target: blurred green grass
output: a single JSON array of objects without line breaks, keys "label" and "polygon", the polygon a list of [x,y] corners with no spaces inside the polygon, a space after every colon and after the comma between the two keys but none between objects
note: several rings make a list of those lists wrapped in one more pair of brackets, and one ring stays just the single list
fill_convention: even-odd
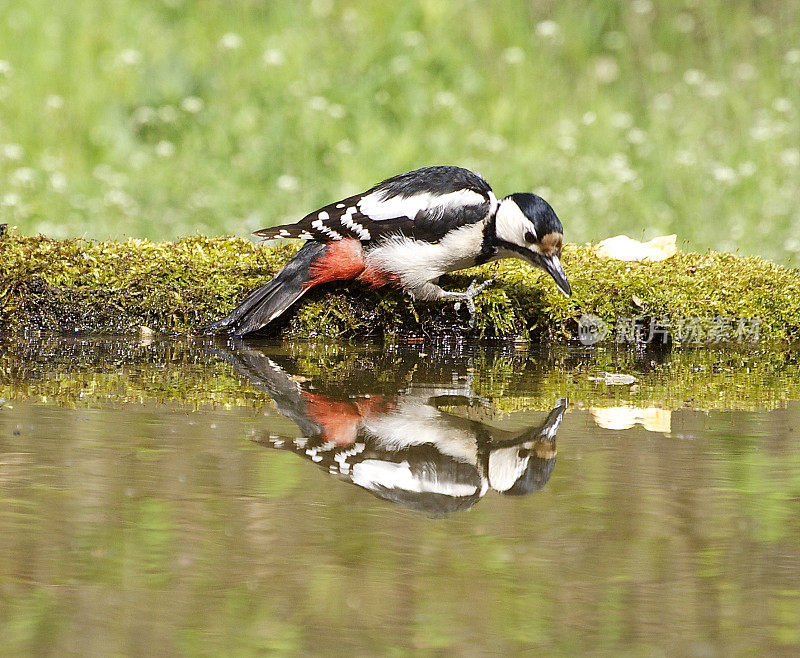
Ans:
[{"label": "blurred green grass", "polygon": [[650,0],[575,2],[528,1],[289,2],[154,0],[65,0],[0,3],[0,221],[52,236],[175,238],[190,233],[245,235],[256,228],[298,218],[315,207],[405,170],[436,163],[460,164],[483,172],[499,195],[530,189],[548,198],[564,221],[568,241],[596,240],[621,232],[638,238],[676,231],[689,248],[739,249],[789,263],[800,250],[800,3]]}]

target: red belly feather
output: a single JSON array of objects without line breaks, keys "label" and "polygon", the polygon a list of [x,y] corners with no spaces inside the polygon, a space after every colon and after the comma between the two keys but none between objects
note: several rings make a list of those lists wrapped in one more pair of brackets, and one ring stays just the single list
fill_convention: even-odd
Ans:
[{"label": "red belly feather", "polygon": [[309,280],[307,287],[313,286],[335,281],[356,279],[363,271],[365,267],[363,251],[360,241],[353,239],[344,239],[330,242],[324,254],[315,260],[311,267]]},{"label": "red belly feather", "polygon": [[397,277],[391,274],[367,265],[361,242],[355,239],[348,238],[329,242],[325,254],[315,260],[311,267],[309,282],[305,285],[309,288],[318,285],[335,281],[357,280],[373,288],[378,288],[386,285],[398,283]]}]

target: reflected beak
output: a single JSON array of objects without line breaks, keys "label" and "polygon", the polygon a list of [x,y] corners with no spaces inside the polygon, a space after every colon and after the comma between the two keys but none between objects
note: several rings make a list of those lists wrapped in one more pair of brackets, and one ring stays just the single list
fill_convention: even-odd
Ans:
[{"label": "reflected beak", "polygon": [[567,297],[571,297],[572,290],[558,256],[554,255],[546,256],[537,253],[532,261],[534,264],[543,269],[551,275],[560,291]]}]

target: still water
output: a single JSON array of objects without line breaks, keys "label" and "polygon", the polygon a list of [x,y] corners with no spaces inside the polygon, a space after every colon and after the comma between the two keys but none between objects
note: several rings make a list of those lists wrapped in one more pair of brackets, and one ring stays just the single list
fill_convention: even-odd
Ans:
[{"label": "still water", "polygon": [[465,345],[301,345],[36,338],[0,342],[0,640],[4,655],[406,654],[501,655],[518,653],[665,655],[795,654],[800,647],[800,407],[800,377],[792,354],[705,352],[652,355],[582,348],[538,349]]}]

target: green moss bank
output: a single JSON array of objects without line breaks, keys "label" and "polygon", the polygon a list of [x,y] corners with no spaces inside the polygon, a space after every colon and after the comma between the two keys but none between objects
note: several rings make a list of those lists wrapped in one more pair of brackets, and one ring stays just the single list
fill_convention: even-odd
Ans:
[{"label": "green moss bank", "polygon": [[[247,292],[273,275],[293,255],[297,246],[260,246],[239,238],[190,237],[176,242],[56,240],[10,234],[0,237],[0,329],[14,333],[34,330],[115,334],[138,331],[141,325],[165,334],[196,334],[202,326],[230,311]],[[472,333],[480,337],[518,338],[550,341],[575,337],[581,314],[596,314],[613,328],[625,317],[700,318],[709,324],[715,318],[757,318],[760,341],[793,341],[800,338],[800,277],[797,272],[756,257],[745,258],[725,253],[682,253],[660,263],[628,263],[599,258],[589,246],[567,245],[562,259],[575,293],[569,300],[559,294],[547,276],[518,261],[504,261],[446,278],[445,287],[466,288],[472,276],[495,279],[495,285],[477,299],[477,320]],[[466,333],[464,316],[458,316],[451,304],[416,304],[395,291],[373,292],[341,285],[314,291],[271,329],[272,333],[292,337],[343,337]]]}]

